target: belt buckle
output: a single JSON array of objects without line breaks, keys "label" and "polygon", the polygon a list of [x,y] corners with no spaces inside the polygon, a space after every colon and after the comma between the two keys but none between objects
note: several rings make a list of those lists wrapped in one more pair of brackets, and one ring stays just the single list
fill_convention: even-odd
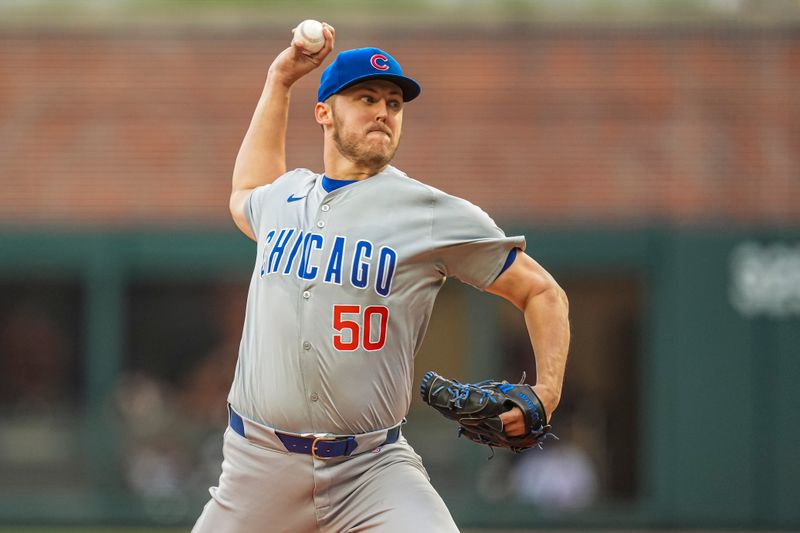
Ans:
[{"label": "belt buckle", "polygon": [[325,457],[317,455],[317,450],[316,446],[319,441],[336,441],[337,437],[329,435],[315,435],[311,445],[311,453],[312,457],[319,459],[326,460],[334,458],[332,457]]}]

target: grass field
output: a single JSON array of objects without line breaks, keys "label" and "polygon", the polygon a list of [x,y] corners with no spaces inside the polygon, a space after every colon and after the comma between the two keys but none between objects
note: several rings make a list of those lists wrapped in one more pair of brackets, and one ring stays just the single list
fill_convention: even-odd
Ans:
[{"label": "grass field", "polygon": [[[190,527],[182,528],[155,528],[141,527],[137,528],[129,527],[61,527],[54,526],[50,527],[14,527],[8,526],[4,527],[0,526],[0,533],[187,533]],[[502,530],[502,533],[579,533],[575,531],[570,531],[560,530],[556,532],[550,532],[542,530]],[[484,529],[479,530],[473,529],[463,529],[461,533],[496,533],[492,530]],[[615,533],[611,530],[603,529],[601,533]],[[642,532],[627,531],[623,533],[640,533]],[[659,531],[658,533],[672,533],[670,532]],[[735,533],[748,533],[738,531]],[[716,531],[713,533],[725,533]]]},{"label": "grass field", "polygon": [[[0,533],[186,533],[190,528],[139,528],[121,527],[117,528],[55,527],[0,527]],[[733,532],[721,530],[712,530],[714,531],[695,529],[673,530],[617,530],[603,528],[595,530],[599,533],[649,533],[653,531],[660,533],[767,533],[763,531],[751,531],[737,530]],[[579,530],[545,530],[539,529],[533,530],[507,529],[503,530],[477,529],[463,529],[461,533],[579,533]],[[586,533],[587,530],[580,530],[580,533]],[[775,529],[768,533],[777,533]]]},{"label": "grass field", "polygon": [[59,527],[0,527],[0,533],[186,533],[189,528],[128,528],[115,528]]},{"label": "grass field", "polygon": [[98,528],[86,527],[54,527],[0,527],[0,533],[186,533],[189,528],[132,528],[128,527],[120,528],[106,528],[102,527]]}]

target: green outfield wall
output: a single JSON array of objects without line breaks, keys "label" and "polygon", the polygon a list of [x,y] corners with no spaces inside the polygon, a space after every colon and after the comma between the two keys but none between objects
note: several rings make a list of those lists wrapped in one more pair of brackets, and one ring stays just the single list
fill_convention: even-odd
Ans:
[{"label": "green outfield wall", "polygon": [[[574,343],[564,394],[582,387],[581,409],[564,408],[565,436],[585,439],[588,456],[597,458],[599,484],[605,486],[587,506],[550,509],[544,504],[521,500],[512,488],[500,498],[493,498],[479,487],[491,482],[503,487],[516,459],[499,455],[488,462],[486,450],[456,439],[451,427],[414,404],[406,432],[427,463],[433,480],[463,527],[524,527],[533,523],[572,528],[800,528],[800,462],[798,416],[800,401],[800,228],[661,227],[541,228],[525,225],[507,232],[526,234],[528,251],[562,282],[570,298]],[[65,321],[77,330],[74,388],[79,396],[62,419],[53,411],[45,424],[24,419],[25,406],[6,399],[0,410],[0,524],[184,525],[190,523],[205,501],[205,486],[192,493],[144,496],[134,490],[136,469],[128,464],[129,438],[113,401],[121,376],[148,351],[145,343],[131,356],[132,331],[148,327],[154,340],[174,329],[183,336],[172,343],[176,359],[193,357],[179,349],[201,342],[204,333],[195,326],[176,324],[167,313],[183,313],[180,301],[166,300],[173,289],[233,281],[246,286],[254,261],[254,244],[232,231],[180,229],[113,233],[9,231],[0,234],[0,320],[38,287],[53,287],[52,298],[73,299]],[[451,281],[435,311],[428,341],[417,361],[417,373],[430,367],[450,369],[464,377],[513,372],[516,364],[497,355],[508,344],[505,303]],[[147,369],[171,368],[170,362],[154,356]],[[608,399],[593,411],[585,407],[601,396]],[[41,442],[54,434],[65,440],[43,446]],[[631,351],[628,359],[615,358],[619,350]],[[59,431],[59,419],[74,427]],[[35,442],[41,451],[24,453]]]}]

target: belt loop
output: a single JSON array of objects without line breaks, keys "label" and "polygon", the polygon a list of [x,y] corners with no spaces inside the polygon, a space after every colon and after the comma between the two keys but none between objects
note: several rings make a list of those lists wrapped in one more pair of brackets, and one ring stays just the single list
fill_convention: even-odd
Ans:
[{"label": "belt loop", "polygon": [[349,437],[346,444],[344,454],[346,456],[350,456],[355,449],[356,449],[358,445],[357,441],[355,437]]}]

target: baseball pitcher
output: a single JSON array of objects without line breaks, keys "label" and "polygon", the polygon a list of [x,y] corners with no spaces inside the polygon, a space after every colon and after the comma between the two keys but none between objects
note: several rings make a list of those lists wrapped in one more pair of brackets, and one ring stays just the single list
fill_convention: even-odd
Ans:
[{"label": "baseball pitcher", "polygon": [[[420,459],[400,430],[412,398],[414,357],[420,347],[438,291],[449,276],[509,300],[523,312],[536,356],[537,384],[513,391],[507,383],[494,382],[491,389],[462,385],[431,373],[422,385],[427,401],[476,433],[471,438],[484,444],[508,441],[515,452],[528,447],[524,440],[542,436],[559,401],[569,342],[567,299],[562,289],[540,265],[524,253],[524,237],[507,237],[481,208],[417,181],[390,165],[401,137],[405,106],[420,94],[421,88],[389,53],[373,47],[344,51],[322,72],[314,115],[324,135],[324,172],[286,168],[285,142],[291,86],[319,66],[334,48],[335,28],[325,24],[323,48],[311,54],[297,42],[279,54],[270,67],[265,86],[235,163],[230,209],[237,227],[257,243],[238,363],[229,396],[229,426],[225,432],[222,474],[193,530],[197,532],[448,532],[459,531],[442,499],[433,488]],[[475,413],[488,407],[495,409],[478,424]],[[491,440],[493,431],[503,433],[499,441]]]}]

